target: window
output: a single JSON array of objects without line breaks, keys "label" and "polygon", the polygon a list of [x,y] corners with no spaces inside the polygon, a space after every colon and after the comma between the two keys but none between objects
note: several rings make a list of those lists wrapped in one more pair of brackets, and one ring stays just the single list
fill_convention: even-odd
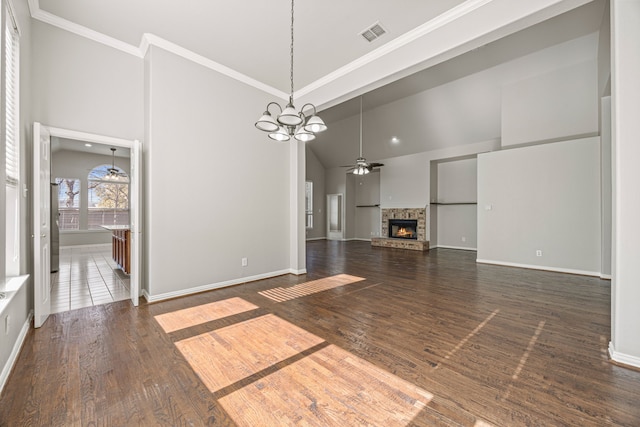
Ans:
[{"label": "window", "polygon": [[88,176],[88,229],[99,229],[103,225],[127,225],[130,223],[129,216],[129,203],[128,199],[129,189],[129,176],[121,169],[111,165],[102,165],[93,169]]},{"label": "window", "polygon": [[2,87],[4,107],[3,117],[4,125],[6,175],[6,237],[5,242],[6,268],[5,272],[6,276],[15,276],[20,274],[20,263],[19,259],[20,249],[20,158],[19,111],[19,31],[8,2],[4,2],[3,6],[4,42],[3,62],[5,79]]},{"label": "window", "polygon": [[58,220],[59,226],[59,230],[78,230],[80,227],[80,180],[73,178],[55,178],[55,181],[58,185],[58,208],[59,216]]},{"label": "window", "polygon": [[313,181],[305,181],[305,208],[306,228],[310,229],[313,228]]}]

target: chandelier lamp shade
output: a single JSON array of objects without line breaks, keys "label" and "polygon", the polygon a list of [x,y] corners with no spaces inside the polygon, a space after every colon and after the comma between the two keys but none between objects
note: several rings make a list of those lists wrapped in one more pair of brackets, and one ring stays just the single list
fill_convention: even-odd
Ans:
[{"label": "chandelier lamp shade", "polygon": [[[272,102],[268,103],[264,112],[255,125],[258,129],[268,133],[269,138],[278,141],[289,141],[292,137],[299,141],[307,142],[315,139],[316,133],[324,131],[327,127],[322,119],[317,115],[316,108],[313,104],[308,103],[304,105],[300,111],[297,111],[293,103],[294,85],[293,73],[294,55],[294,0],[291,0],[291,34],[290,57],[290,91],[289,102],[284,109],[276,102]],[[277,115],[274,117],[271,112],[275,109],[279,110]]]}]

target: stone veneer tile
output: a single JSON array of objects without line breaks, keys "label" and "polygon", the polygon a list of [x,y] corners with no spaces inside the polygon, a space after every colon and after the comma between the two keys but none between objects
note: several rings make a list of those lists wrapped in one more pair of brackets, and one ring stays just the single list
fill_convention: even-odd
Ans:
[{"label": "stone veneer tile", "polygon": [[418,241],[426,241],[426,208],[383,208],[381,212],[381,232],[383,237],[388,237],[388,219],[416,219],[418,224],[417,228],[418,236]]}]

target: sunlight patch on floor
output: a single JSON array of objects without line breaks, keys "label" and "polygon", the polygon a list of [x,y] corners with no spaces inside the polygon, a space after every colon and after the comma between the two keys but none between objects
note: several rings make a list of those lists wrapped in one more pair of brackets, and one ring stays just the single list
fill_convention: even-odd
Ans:
[{"label": "sunlight patch on floor", "polygon": [[496,309],[482,322],[472,331],[455,346],[444,358],[446,360],[450,359],[459,349],[463,347],[468,340],[474,336],[494,317],[498,314],[500,310]]},{"label": "sunlight patch on floor", "polygon": [[167,333],[212,321],[249,311],[257,309],[259,307],[238,297],[210,303],[163,314],[155,316],[155,319]]},{"label": "sunlight patch on floor", "polygon": [[274,425],[292,425],[300,423],[313,426],[377,425],[384,426],[405,426],[429,404],[433,395],[406,381],[334,345],[329,345],[277,371],[219,399],[220,404],[239,426]]},{"label": "sunlight patch on floor", "polygon": [[210,391],[214,393],[245,378],[258,373],[280,362],[298,354],[316,345],[321,344],[324,340],[272,314],[268,314],[200,335],[176,342],[177,347]]},{"label": "sunlight patch on floor", "polygon": [[258,292],[259,294],[276,302],[282,302],[310,295],[327,290],[365,280],[365,278],[344,274],[340,274],[334,276],[307,282],[284,288],[280,287]]}]

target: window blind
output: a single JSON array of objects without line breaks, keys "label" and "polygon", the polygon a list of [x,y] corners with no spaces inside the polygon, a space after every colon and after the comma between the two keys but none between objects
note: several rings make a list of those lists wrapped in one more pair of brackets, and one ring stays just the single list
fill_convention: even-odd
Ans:
[{"label": "window blind", "polygon": [[5,22],[5,103],[5,135],[6,157],[6,179],[7,185],[16,186],[18,185],[20,175],[19,166],[18,114],[18,91],[19,87],[18,50],[19,33],[11,12],[9,9]]}]

